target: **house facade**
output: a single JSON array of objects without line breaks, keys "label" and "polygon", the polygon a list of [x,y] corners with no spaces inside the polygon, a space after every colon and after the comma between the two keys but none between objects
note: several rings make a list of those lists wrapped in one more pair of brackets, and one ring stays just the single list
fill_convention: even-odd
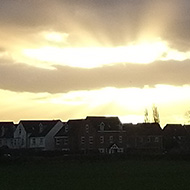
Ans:
[{"label": "house facade", "polygon": [[160,123],[140,123],[135,127],[137,127],[136,134],[136,149],[143,151],[148,153],[148,152],[152,153],[161,152],[163,149],[163,139],[162,130],[159,124]]},{"label": "house facade", "polygon": [[88,153],[106,154],[127,153],[125,154],[136,153],[167,153],[183,153],[190,154],[190,125],[172,124],[168,124],[162,129],[158,123],[154,123],[122,124],[118,117],[89,116],[84,119],[68,120],[66,123],[59,120],[21,120],[17,125],[12,122],[0,122],[0,150],[9,149],[14,149],[47,150],[55,150],[64,151],[70,154],[90,154]]},{"label": "house facade", "polygon": [[190,148],[190,127],[189,125],[173,124],[168,124],[164,127],[163,131],[164,141],[164,146],[166,151],[169,152],[174,153],[189,152]]},{"label": "house facade", "polygon": [[[126,136],[126,132],[123,128],[123,126],[121,122],[118,117],[87,117],[86,119],[88,127],[91,128],[92,128],[92,138],[95,139],[94,145],[94,149],[98,152],[103,154],[107,154],[122,153],[126,150],[126,141],[125,143]],[[89,136],[89,140],[90,142],[90,138]]]},{"label": "house facade", "polygon": [[68,151],[74,153],[100,153],[104,154],[121,153],[125,151],[125,138],[126,134],[120,121],[118,117],[87,117],[86,119],[78,120],[69,120],[65,125],[55,136],[56,149]]},{"label": "house facade", "polygon": [[13,137],[14,137],[13,135],[15,130],[15,126],[13,122],[0,122],[0,148],[3,147],[10,148],[11,150],[14,146],[14,142],[13,144],[14,140]]},{"label": "house facade", "polygon": [[158,123],[140,123],[136,124],[125,124],[123,125],[126,132],[126,141],[129,153],[131,151],[137,153],[161,153],[163,150],[163,140],[162,129]]},{"label": "house facade", "polygon": [[62,128],[63,124],[64,123],[59,120],[33,120],[29,121],[20,121],[14,133],[14,148],[19,149],[33,149],[50,150],[54,150],[54,137],[57,132]]}]

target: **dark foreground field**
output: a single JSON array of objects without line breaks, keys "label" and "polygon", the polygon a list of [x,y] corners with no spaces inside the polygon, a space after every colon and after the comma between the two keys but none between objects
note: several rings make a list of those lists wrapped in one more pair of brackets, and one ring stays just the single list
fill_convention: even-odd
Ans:
[{"label": "dark foreground field", "polygon": [[0,163],[0,189],[5,190],[46,190],[50,189],[54,190],[92,190],[96,189],[101,190],[150,190],[180,190],[190,189],[190,161],[183,161],[179,160],[175,161],[171,160],[145,160],[139,159],[131,160],[119,160],[115,159],[109,160],[90,160],[92,161],[84,160],[83,161],[77,160],[60,160],[48,159],[43,158],[35,161],[11,161],[7,162],[4,161]]}]

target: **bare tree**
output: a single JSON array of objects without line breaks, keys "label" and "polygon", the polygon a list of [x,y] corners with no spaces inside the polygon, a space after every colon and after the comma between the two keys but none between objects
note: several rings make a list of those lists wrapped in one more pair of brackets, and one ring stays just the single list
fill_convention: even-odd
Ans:
[{"label": "bare tree", "polygon": [[187,123],[190,123],[190,110],[188,110],[187,112],[186,110],[185,117],[187,121]]},{"label": "bare tree", "polygon": [[160,121],[158,109],[154,104],[152,108],[153,112],[153,119],[155,123],[160,123]]},{"label": "bare tree", "polygon": [[147,123],[149,122],[148,115],[148,109],[145,109],[144,114],[144,122]]}]

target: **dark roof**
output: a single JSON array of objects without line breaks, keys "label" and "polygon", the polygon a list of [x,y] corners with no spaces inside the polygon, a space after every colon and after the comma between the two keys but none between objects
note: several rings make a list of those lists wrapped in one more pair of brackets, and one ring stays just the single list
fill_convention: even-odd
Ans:
[{"label": "dark roof", "polygon": [[125,130],[127,135],[129,136],[134,135],[136,135],[137,131],[137,125],[130,123],[124,123],[123,126],[124,131]]},{"label": "dark roof", "polygon": [[162,135],[162,128],[161,128],[159,123],[140,123],[138,124],[137,125],[137,134],[139,135],[143,135],[141,136],[146,135],[151,136],[151,135],[155,136],[154,135],[158,136],[156,135]]},{"label": "dark roof", "polygon": [[94,126],[97,129],[95,130],[99,130],[100,128],[100,126],[103,122],[104,126],[104,130],[106,131],[109,130],[107,131],[111,130],[115,130],[117,131],[122,129],[120,128],[122,125],[122,124],[118,117],[110,117],[94,116],[87,116],[85,120],[90,122],[90,124]]},{"label": "dark roof", "polygon": [[[85,120],[83,119],[77,119],[75,120],[68,120],[64,125],[57,133],[55,136],[55,137],[67,135],[74,132],[78,130],[82,127],[85,126]],[[68,130],[66,131],[65,129],[67,126]]]},{"label": "dark roof", "polygon": [[22,123],[23,127],[25,128],[26,132],[30,134],[30,137],[42,137],[46,136],[51,129],[56,125],[58,121],[61,121],[59,120],[21,120],[20,123]]},{"label": "dark roof", "polygon": [[180,124],[168,124],[164,127],[163,132],[164,135],[177,136],[186,136],[187,134],[187,132],[184,126]]},{"label": "dark roof", "polygon": [[184,125],[184,127],[186,131],[188,134],[189,136],[190,134],[190,125]]},{"label": "dark roof", "polygon": [[0,138],[13,138],[15,127],[14,123],[12,122],[0,122]]}]

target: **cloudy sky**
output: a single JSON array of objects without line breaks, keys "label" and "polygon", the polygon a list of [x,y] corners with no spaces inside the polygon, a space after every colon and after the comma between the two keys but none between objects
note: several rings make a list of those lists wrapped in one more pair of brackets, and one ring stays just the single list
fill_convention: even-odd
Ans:
[{"label": "cloudy sky", "polygon": [[187,123],[186,113],[190,108],[190,79],[189,75],[190,67],[190,4],[189,0],[103,0],[4,0],[0,0],[0,120],[12,120],[17,122],[21,119],[60,119],[64,121],[74,118],[83,118],[89,115],[100,115],[119,116],[122,122],[143,122],[145,109],[149,110],[149,120],[152,121],[152,104],[156,105],[158,109],[162,126],[168,123]]}]

